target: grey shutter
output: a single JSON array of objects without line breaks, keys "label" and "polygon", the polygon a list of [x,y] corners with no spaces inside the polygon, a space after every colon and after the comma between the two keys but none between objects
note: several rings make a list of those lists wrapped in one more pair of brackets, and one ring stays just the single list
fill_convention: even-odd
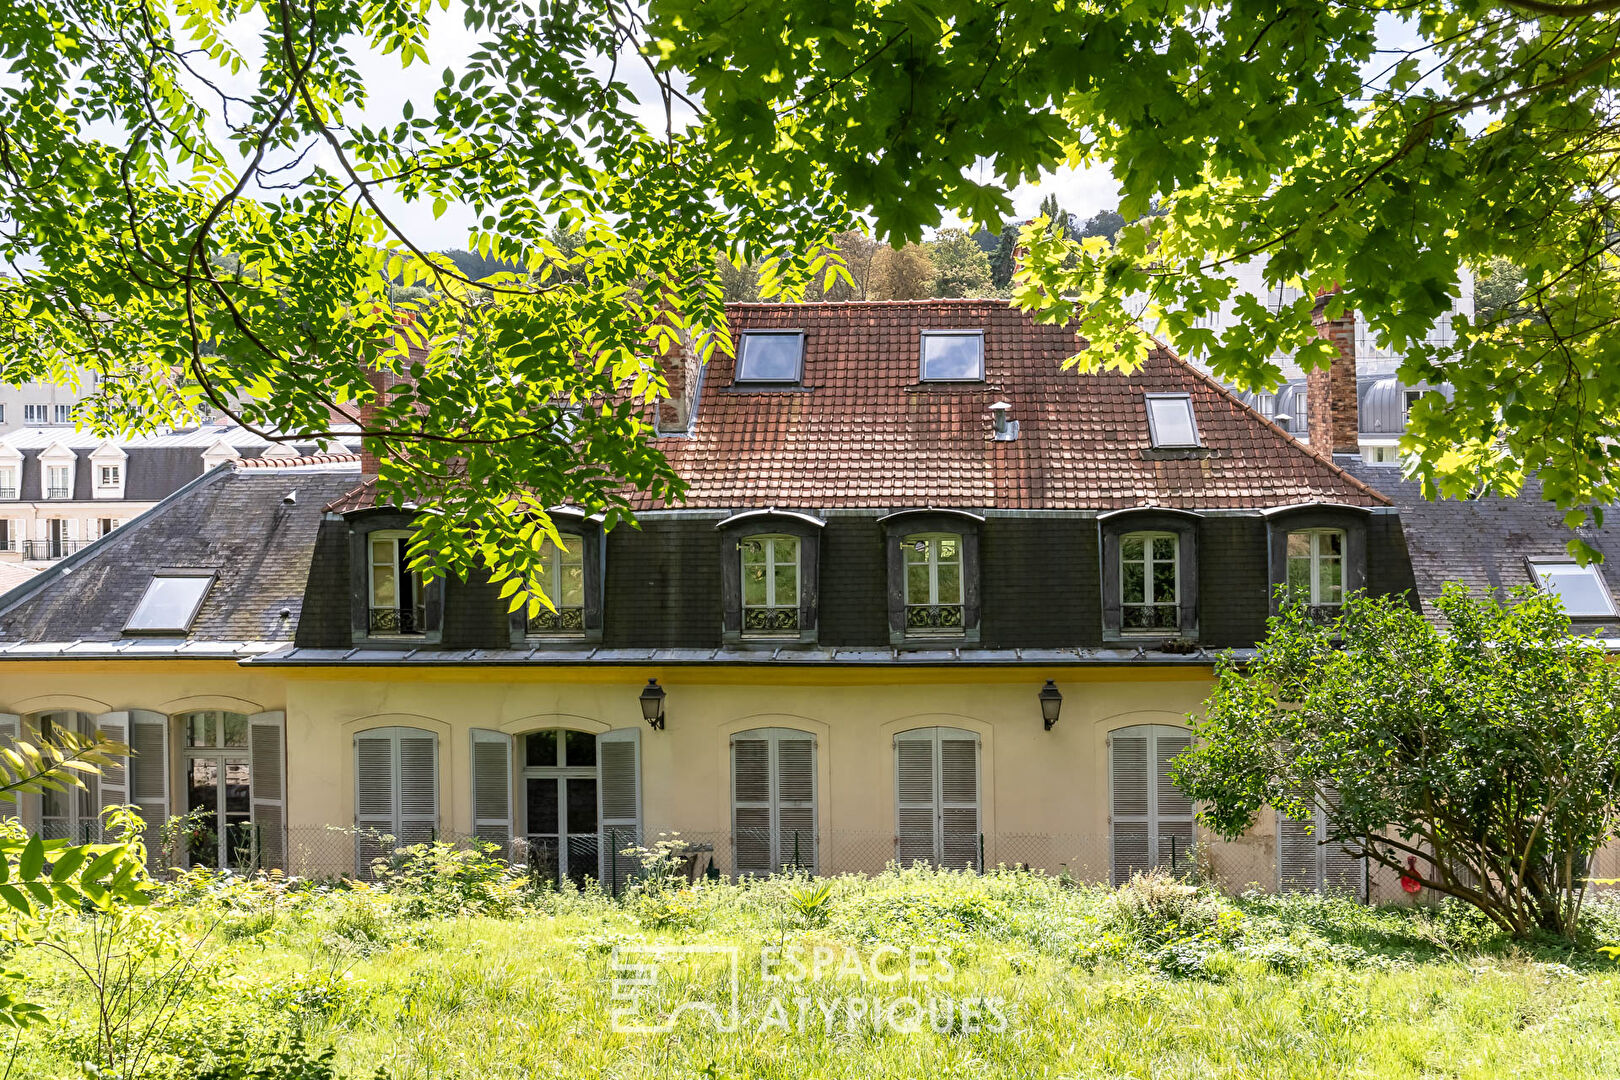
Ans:
[{"label": "grey shutter", "polygon": [[640,784],[639,728],[610,730],[598,736],[599,856],[601,863],[600,881],[616,894],[639,867],[634,857],[623,855],[624,849],[641,846],[642,840]]},{"label": "grey shutter", "polygon": [[932,729],[899,733],[895,738],[896,774],[896,861],[903,867],[919,862],[935,865],[939,858],[935,825],[938,796],[934,735]]},{"label": "grey shutter", "polygon": [[[127,756],[115,759],[100,771],[100,807],[125,805],[130,802],[129,791],[129,768]],[[127,747],[129,743],[130,715],[128,711],[117,711],[99,715],[96,719],[97,730],[104,737]],[[99,812],[96,818],[96,836],[100,835]]]},{"label": "grey shutter", "polygon": [[729,528],[720,535],[720,557],[722,561],[721,585],[722,633],[730,635],[740,635],[742,628],[742,589],[741,580],[740,529]]},{"label": "grey shutter", "polygon": [[775,769],[775,833],[777,840],[776,867],[792,866],[816,873],[818,864],[816,809],[815,740],[804,732],[782,731],[774,735]]},{"label": "grey shutter", "polygon": [[1135,873],[1145,871],[1151,866],[1150,841],[1150,788],[1148,768],[1149,739],[1145,731],[1131,734],[1116,733],[1110,737],[1111,832],[1111,871],[1114,885],[1122,884]]},{"label": "grey shutter", "polygon": [[496,845],[500,858],[509,858],[513,831],[512,790],[512,736],[499,732],[474,728],[471,734],[471,785],[474,833],[480,838]]},{"label": "grey shutter", "polygon": [[1289,893],[1316,892],[1320,884],[1317,871],[1317,837],[1309,831],[1312,822],[1292,819],[1278,811],[1277,816],[1278,887],[1280,892]]},{"label": "grey shutter", "polygon": [[1185,637],[1196,636],[1199,628],[1199,602],[1200,581],[1198,559],[1198,529],[1191,525],[1179,525],[1174,528],[1178,552],[1177,569],[1179,596],[1180,634]]},{"label": "grey shutter", "polygon": [[1191,747],[1191,737],[1186,735],[1160,733],[1155,731],[1152,735],[1155,761],[1155,816],[1153,838],[1156,842],[1155,862],[1161,867],[1183,869],[1191,864],[1188,854],[1195,840],[1193,803],[1170,779],[1170,769],[1175,757]]},{"label": "grey shutter", "polygon": [[1100,522],[1103,575],[1102,586],[1102,605],[1103,627],[1106,633],[1118,634],[1122,627],[1122,592],[1120,552],[1120,527]]},{"label": "grey shutter", "polygon": [[736,874],[771,874],[776,868],[773,862],[771,827],[770,742],[766,736],[751,734],[732,737],[733,832],[734,870]]},{"label": "grey shutter", "polygon": [[[20,737],[21,729],[21,718],[18,714],[0,713],[0,752],[12,750]],[[0,794],[0,818],[20,816],[18,802],[14,794]],[[15,779],[15,770],[11,760],[0,755],[0,779],[9,782]]]},{"label": "grey shutter", "polygon": [[429,842],[437,837],[439,824],[438,804],[437,739],[433,733],[411,729],[402,729],[398,736],[399,785],[397,837],[405,845]]},{"label": "grey shutter", "polygon": [[939,745],[941,864],[948,868],[979,868],[979,826],[978,739],[961,732],[940,732]]},{"label": "grey shutter", "polygon": [[148,866],[157,867],[162,857],[160,849],[160,830],[170,816],[169,719],[165,714],[134,709],[130,714],[129,801],[135,805],[145,824],[143,836],[148,852]]},{"label": "grey shutter", "polygon": [[249,720],[251,810],[256,842],[256,869],[286,869],[286,795],[285,714],[279,710],[252,715]]},{"label": "grey shutter", "polygon": [[355,822],[356,834],[355,873],[363,878],[370,878],[374,860],[387,854],[392,847],[380,838],[381,834],[396,835],[395,798],[395,740],[391,731],[361,733],[355,737],[356,766]]}]

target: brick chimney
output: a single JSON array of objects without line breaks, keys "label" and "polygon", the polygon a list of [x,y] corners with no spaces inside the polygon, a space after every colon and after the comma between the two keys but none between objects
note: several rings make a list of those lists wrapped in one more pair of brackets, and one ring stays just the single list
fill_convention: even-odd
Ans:
[{"label": "brick chimney", "polygon": [[1313,317],[1318,334],[1333,345],[1335,353],[1328,367],[1309,371],[1306,376],[1306,406],[1309,443],[1314,447],[1329,454],[1360,454],[1354,309],[1346,309],[1338,319],[1327,318],[1326,310],[1329,298],[1339,291],[1335,290],[1319,293],[1315,305]]},{"label": "brick chimney", "polygon": [[[372,387],[373,396],[362,405],[359,414],[361,429],[371,428],[377,421],[377,409],[383,402],[387,376],[384,372],[373,369],[367,372],[367,378]],[[376,476],[380,471],[380,460],[376,452],[379,441],[363,437],[361,455],[361,473],[365,476]]]},{"label": "brick chimney", "polygon": [[657,358],[659,369],[667,388],[667,396],[659,401],[656,428],[658,434],[681,434],[688,430],[695,412],[696,398],[699,388],[701,366],[690,336],[686,331],[677,331],[677,340],[670,350]]}]

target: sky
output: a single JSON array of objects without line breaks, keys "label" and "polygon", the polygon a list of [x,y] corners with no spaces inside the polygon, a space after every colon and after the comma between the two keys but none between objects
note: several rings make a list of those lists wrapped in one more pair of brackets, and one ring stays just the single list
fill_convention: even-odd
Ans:
[{"label": "sky", "polygon": [[[450,0],[448,8],[433,11],[428,48],[429,60],[425,67],[420,61],[402,70],[398,56],[383,56],[356,39],[350,48],[370,95],[366,109],[347,118],[351,124],[364,122],[372,126],[397,122],[406,99],[415,100],[420,115],[441,82],[445,67],[459,75],[467,58],[477,46],[478,36],[464,27],[459,0]],[[1038,184],[1025,184],[1011,191],[1015,219],[1034,217],[1041,200],[1054,193],[1062,207],[1081,218],[1117,206],[1118,189],[1106,169],[1073,170],[1065,167]],[[387,196],[380,201],[392,220],[423,249],[438,250],[468,246],[468,235],[475,222],[471,209],[453,205],[437,218],[427,202],[413,204]],[[661,102],[652,91],[652,82],[635,62],[620,64],[620,74],[630,73],[630,87],[645,101],[641,109],[643,122],[660,129],[665,121]],[[240,23],[230,40],[254,62],[260,54],[258,35],[265,24],[258,18]],[[220,71],[215,77],[242,93],[251,93],[251,69],[236,77]],[[675,117],[677,124],[690,123],[694,117],[690,110],[680,106]],[[220,144],[225,142],[226,127],[217,121],[213,133]],[[323,159],[329,168],[336,165],[323,147]],[[950,217],[944,223],[945,227],[963,224]],[[198,101],[208,102],[210,95],[200,91]]]}]

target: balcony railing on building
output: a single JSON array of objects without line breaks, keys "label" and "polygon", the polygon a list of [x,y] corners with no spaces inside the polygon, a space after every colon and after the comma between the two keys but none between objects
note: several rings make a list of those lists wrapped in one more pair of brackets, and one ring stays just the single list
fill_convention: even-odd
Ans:
[{"label": "balcony railing on building", "polygon": [[921,634],[960,635],[964,628],[964,608],[960,605],[910,605],[905,609],[907,631]]},{"label": "balcony railing on building", "polygon": [[17,489],[14,485],[9,487],[0,487],[0,501],[10,501],[18,499]]},{"label": "balcony railing on building", "polygon": [[574,607],[560,606],[554,611],[542,608],[537,614],[527,619],[527,633],[534,635],[579,635],[585,633],[585,616],[583,607]]},{"label": "balcony railing on building", "polygon": [[373,607],[369,609],[369,629],[371,633],[382,635],[412,635],[425,633],[426,627],[425,607],[418,606],[413,608],[383,608]]},{"label": "balcony railing on building", "polygon": [[22,551],[25,560],[50,561],[60,559],[72,554],[84,546],[85,542],[74,540],[28,540],[23,542]]},{"label": "balcony railing on building", "polygon": [[1179,629],[1179,620],[1180,609],[1178,604],[1152,603],[1154,604],[1126,604],[1121,607],[1121,628],[1128,631],[1174,631]]},{"label": "balcony railing on building", "polygon": [[72,490],[66,486],[57,486],[53,485],[46,488],[46,499],[69,499]]}]

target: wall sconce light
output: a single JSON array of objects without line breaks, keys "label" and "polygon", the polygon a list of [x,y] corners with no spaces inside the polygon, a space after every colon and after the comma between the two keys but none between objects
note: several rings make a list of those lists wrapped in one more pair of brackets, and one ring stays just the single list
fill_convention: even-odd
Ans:
[{"label": "wall sconce light", "polygon": [[1038,694],[1045,730],[1050,731],[1058,720],[1063,698],[1053,680],[1046,680],[1045,684]]},{"label": "wall sconce light", "polygon": [[666,694],[655,678],[649,678],[647,686],[642,690],[639,698],[644,718],[653,730],[663,730],[665,726],[665,713],[664,706]]}]

